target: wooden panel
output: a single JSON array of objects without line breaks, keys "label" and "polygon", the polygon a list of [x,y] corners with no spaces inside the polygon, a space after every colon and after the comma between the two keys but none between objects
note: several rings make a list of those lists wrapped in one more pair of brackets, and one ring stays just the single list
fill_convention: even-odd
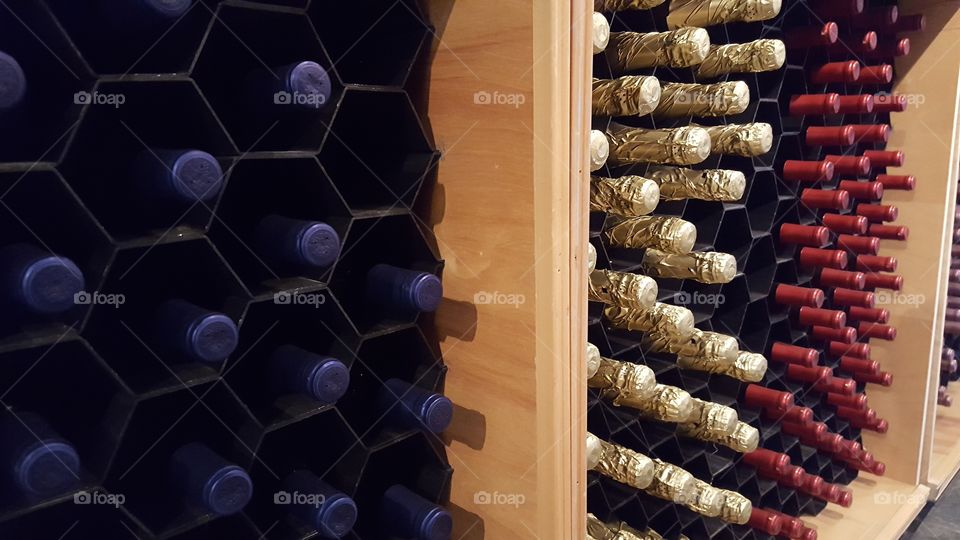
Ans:
[{"label": "wooden panel", "polygon": [[[456,538],[525,538],[580,539],[585,511],[584,423],[586,399],[584,355],[586,312],[583,251],[586,245],[585,150],[580,144],[589,121],[584,111],[588,43],[582,19],[589,7],[548,0],[430,0],[427,11],[439,34],[430,66],[428,114],[442,158],[437,186],[430,204],[437,247],[446,262],[444,274],[445,298],[436,318],[443,353],[449,369],[445,391],[458,406],[446,443],[452,466],[456,468],[452,489]],[[579,38],[570,40],[572,19]]]},{"label": "wooden panel", "polygon": [[820,538],[829,539],[866,540],[894,540],[900,537],[922,509],[927,500],[929,489],[925,486],[918,486],[901,482],[884,477],[860,476],[847,487],[853,491],[853,505],[849,508],[840,508],[832,504],[815,517],[800,517],[804,522],[817,529]]},{"label": "wooden panel", "polygon": [[[946,407],[936,406],[936,419],[928,478],[931,499],[936,500],[960,469],[960,407]],[[960,390],[955,385],[947,391],[959,406],[960,404]]]}]

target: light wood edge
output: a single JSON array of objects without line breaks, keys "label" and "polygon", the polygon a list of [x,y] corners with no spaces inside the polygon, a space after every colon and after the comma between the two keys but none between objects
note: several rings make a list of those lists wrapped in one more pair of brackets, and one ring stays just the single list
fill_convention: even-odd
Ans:
[{"label": "light wood edge", "polygon": [[819,538],[830,539],[865,540],[894,540],[900,538],[924,507],[929,496],[929,488],[923,485],[914,485],[883,477],[876,477],[862,474],[847,486],[853,493],[853,505],[847,509],[830,504],[819,515],[812,517],[801,516],[806,525],[817,528]]},{"label": "light wood edge", "polygon": [[960,389],[955,382],[954,385],[948,386],[947,394],[955,400],[956,405],[952,407],[936,406],[936,421],[943,426],[934,432],[934,446],[931,450],[931,457],[929,470],[926,483],[930,489],[930,500],[936,501],[960,470]]}]

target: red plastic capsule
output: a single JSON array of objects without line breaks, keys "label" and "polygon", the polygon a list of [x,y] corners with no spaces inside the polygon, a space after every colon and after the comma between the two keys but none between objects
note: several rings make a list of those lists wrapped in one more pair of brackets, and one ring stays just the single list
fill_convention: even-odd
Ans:
[{"label": "red plastic capsule", "polygon": [[835,393],[845,395],[853,395],[856,391],[856,382],[853,380],[845,378],[833,377],[832,376],[814,384],[814,388],[821,392],[828,393]]},{"label": "red plastic capsule", "polygon": [[872,360],[845,356],[840,358],[839,365],[840,369],[850,372],[855,372],[878,373],[880,370],[879,362]]},{"label": "red plastic capsule", "polygon": [[923,31],[926,27],[926,18],[924,14],[919,14],[907,15],[899,14],[896,22],[892,24],[881,27],[884,32],[894,33],[899,32],[906,32]]},{"label": "red plastic capsule", "polygon": [[[855,140],[859,143],[873,142],[882,143],[886,143],[889,139],[889,135],[891,130],[889,124],[853,124],[848,126],[853,129],[855,136]],[[871,164],[876,167],[876,165],[871,160]]]},{"label": "red plastic capsule", "polygon": [[790,407],[794,405],[794,397],[791,393],[778,391],[760,386],[755,384],[749,384],[746,389],[744,395],[744,404],[753,408],[759,408],[784,412]]},{"label": "red plastic capsule", "polygon": [[898,265],[898,261],[895,257],[863,255],[859,255],[856,259],[855,264],[855,268],[860,271],[869,272],[883,271],[890,272],[896,271]]},{"label": "red plastic capsule", "polygon": [[860,71],[860,77],[858,81],[860,84],[867,85],[871,84],[878,85],[884,85],[892,82],[894,73],[893,66],[888,64],[870,66],[863,66]]},{"label": "red plastic capsule", "polygon": [[809,367],[813,367],[819,362],[820,354],[816,349],[802,347],[779,342],[774,342],[771,348],[770,355],[770,360],[774,362],[790,364],[796,364]]},{"label": "red plastic capsule", "polygon": [[910,191],[914,189],[916,184],[916,180],[914,176],[910,175],[887,175],[877,175],[876,181],[883,185],[886,190],[899,190]]},{"label": "red plastic capsule", "polygon": [[880,238],[869,236],[856,236],[844,234],[839,234],[837,240],[838,247],[848,249],[853,252],[859,254],[877,255],[880,247]]},{"label": "red plastic capsule", "polygon": [[825,299],[825,295],[823,291],[819,289],[783,284],[778,284],[774,296],[776,302],[785,305],[802,306],[821,307]]},{"label": "red plastic capsule", "polygon": [[878,34],[873,30],[865,32],[861,35],[848,34],[839,36],[837,43],[826,47],[827,51],[833,54],[841,55],[848,55],[852,52],[855,55],[867,53],[876,49],[878,41]]},{"label": "red plastic capsule", "polygon": [[789,539],[799,538],[800,531],[804,529],[803,522],[797,518],[775,511],[770,511],[770,512],[779,516],[782,521],[781,531],[780,535]]},{"label": "red plastic capsule", "polygon": [[798,259],[801,266],[812,268],[824,267],[842,269],[847,267],[848,263],[847,253],[840,250],[831,250],[807,247],[804,247],[800,250]]},{"label": "red plastic capsule", "polygon": [[879,41],[876,48],[873,51],[865,52],[864,57],[870,59],[882,59],[906,56],[910,54],[911,46],[910,38],[902,38],[900,39]]},{"label": "red plastic capsule", "polygon": [[[789,435],[806,439],[813,440],[822,433],[827,432],[827,427],[824,423],[816,422],[800,424],[789,422],[781,422],[781,431]],[[791,473],[791,466],[787,466],[787,474]]]},{"label": "red plastic capsule", "polygon": [[860,336],[867,338],[876,338],[891,341],[895,340],[897,332],[895,328],[887,325],[862,322],[858,326],[858,332]]},{"label": "red plastic capsule", "polygon": [[804,306],[799,309],[797,318],[800,325],[807,326],[819,325],[834,328],[840,328],[845,326],[846,322],[846,312],[835,310],[822,309]]},{"label": "red plastic capsule", "polygon": [[873,112],[874,106],[874,97],[870,94],[862,94],[858,95],[848,95],[839,97],[839,114],[869,114]]},{"label": "red plastic capsule", "polygon": [[823,224],[832,231],[838,234],[851,234],[855,235],[867,233],[869,224],[869,220],[863,216],[849,215],[843,215],[831,213],[826,213],[822,218]]},{"label": "red plastic capsule", "polygon": [[854,290],[843,288],[836,288],[833,292],[833,304],[837,306],[855,306],[871,308],[875,306],[875,295],[871,292]]},{"label": "red plastic capsule", "polygon": [[817,247],[823,247],[829,240],[829,231],[826,227],[783,223],[779,230],[779,238],[781,243],[790,244],[796,244]]},{"label": "red plastic capsule", "polygon": [[853,144],[855,139],[855,130],[850,126],[812,126],[807,128],[804,141],[807,146],[849,146]]},{"label": "red plastic capsule", "polygon": [[819,326],[815,326],[809,329],[809,335],[814,339],[820,341],[834,341],[851,344],[855,342],[858,336],[856,328],[848,327],[837,329]]},{"label": "red plastic capsule", "polygon": [[826,393],[826,399],[828,404],[836,406],[844,406],[844,407],[860,409],[867,407],[867,396],[864,394],[858,394],[848,395],[832,393]]},{"label": "red plastic capsule", "polygon": [[848,288],[849,289],[862,290],[867,282],[864,274],[860,272],[840,270],[825,268],[821,270],[818,282],[822,286]]},{"label": "red plastic capsule", "polygon": [[898,207],[890,205],[868,204],[857,204],[856,213],[867,218],[870,222],[888,222],[895,221],[899,215],[899,211]]},{"label": "red plastic capsule", "polygon": [[825,155],[824,160],[832,162],[836,173],[841,175],[858,176],[866,176],[870,173],[872,166],[868,157],[861,156]]},{"label": "red plastic capsule", "polygon": [[827,349],[831,356],[837,357],[846,356],[851,356],[861,358],[869,358],[871,353],[869,344],[859,343],[850,344],[835,342],[829,342]]},{"label": "red plastic capsule", "polygon": [[767,535],[774,536],[781,534],[783,522],[782,518],[778,515],[772,512],[763,509],[752,507],[750,518],[747,523],[749,527],[757,530]]},{"label": "red plastic capsule", "polygon": [[777,474],[783,473],[790,464],[790,457],[786,454],[769,450],[767,449],[759,448],[753,451],[743,454],[743,461],[754,467],[771,471]]},{"label": "red plastic capsule", "polygon": [[878,168],[893,167],[901,167],[904,165],[905,161],[903,152],[898,150],[894,151],[864,150],[863,155],[869,158],[873,166]]},{"label": "red plastic capsule", "polygon": [[858,199],[880,200],[883,196],[884,190],[883,184],[874,181],[870,182],[862,182],[854,180],[841,180],[838,184],[838,189],[847,191],[851,197]]},{"label": "red plastic capsule", "polygon": [[813,94],[795,95],[791,97],[789,107],[789,114],[792,116],[815,115],[837,114],[839,110],[839,94],[835,93],[829,93],[825,94]]},{"label": "red plastic capsule", "polygon": [[801,424],[812,422],[814,418],[813,410],[807,407],[794,406],[781,416],[784,421],[786,421]]},{"label": "red plastic capsule", "polygon": [[785,181],[804,183],[813,183],[832,180],[835,174],[834,164],[826,161],[810,161],[788,160],[784,162],[782,176]]},{"label": "red plastic capsule", "polygon": [[865,286],[871,288],[882,288],[897,291],[901,290],[903,285],[903,279],[901,275],[874,273],[868,273],[864,275],[866,280]]},{"label": "red plastic capsule", "polygon": [[807,188],[802,190],[800,198],[801,203],[812,209],[830,209],[841,210],[849,208],[850,204],[850,196],[846,191],[840,190],[828,190]]},{"label": "red plastic capsule", "polygon": [[797,534],[796,538],[799,540],[818,540],[818,533],[815,529],[803,526]]},{"label": "red plastic capsule", "polygon": [[866,308],[854,306],[851,306],[848,311],[848,317],[852,320],[877,323],[885,323],[889,322],[890,314],[889,310],[885,308]]},{"label": "red plastic capsule", "polygon": [[830,62],[822,65],[812,71],[810,75],[811,81],[814,84],[849,83],[854,83],[860,78],[860,62],[853,60],[850,61]]},{"label": "red plastic capsule", "polygon": [[906,110],[908,103],[905,95],[893,95],[884,93],[874,95],[874,112],[881,113],[902,112]]},{"label": "red plastic capsule", "polygon": [[884,6],[880,7],[871,7],[867,8],[860,14],[849,19],[849,23],[853,28],[862,29],[883,28],[890,27],[897,23],[899,15],[899,11],[897,6]]},{"label": "red plastic capsule", "polygon": [[821,366],[819,367],[808,367],[792,364],[787,366],[786,370],[786,374],[789,379],[801,382],[811,383],[815,383],[826,378],[831,377],[832,372],[830,368]]},{"label": "red plastic capsule", "polygon": [[864,0],[812,0],[809,4],[810,9],[821,19],[846,19],[861,14],[864,10]]},{"label": "red plastic capsule", "polygon": [[868,228],[868,233],[873,236],[884,239],[903,241],[908,239],[909,233],[909,228],[906,226],[894,226],[871,223]]},{"label": "red plastic capsule", "polygon": [[785,34],[784,41],[787,48],[795,49],[810,48],[830,45],[836,42],[839,34],[839,26],[834,22],[827,22],[821,26],[796,27],[790,30]]}]

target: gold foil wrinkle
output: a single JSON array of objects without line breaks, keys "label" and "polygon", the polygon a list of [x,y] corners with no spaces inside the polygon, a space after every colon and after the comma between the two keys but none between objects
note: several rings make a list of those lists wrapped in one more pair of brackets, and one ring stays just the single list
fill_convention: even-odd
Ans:
[{"label": "gold foil wrinkle", "polygon": [[749,520],[752,510],[752,504],[749,499],[738,493],[728,490],[721,490],[724,496],[719,517],[724,521],[742,525],[746,524]]},{"label": "gold foil wrinkle", "polygon": [[609,23],[605,17],[600,13],[595,12],[592,16],[593,29],[592,36],[592,42],[593,54],[598,54],[604,51],[609,42],[610,32],[610,28]]},{"label": "gold foil wrinkle", "polygon": [[588,379],[594,376],[600,368],[601,362],[601,356],[598,348],[593,344],[588,342],[586,346],[586,359]]},{"label": "gold foil wrinkle", "polygon": [[609,155],[609,142],[605,134],[597,129],[590,131],[589,146],[591,165],[591,172],[601,169],[605,165]]},{"label": "gold foil wrinkle", "polygon": [[712,142],[712,152],[716,154],[731,155],[750,157],[763,155],[771,150],[773,139],[772,125],[765,123],[749,123],[747,124],[734,124],[706,127]]},{"label": "gold foil wrinkle", "polygon": [[630,10],[637,10],[650,9],[663,4],[665,0],[594,0],[594,11],[611,12]]},{"label": "gold foil wrinkle", "polygon": [[699,282],[709,284],[720,284],[730,282],[735,276],[737,272],[737,265],[736,258],[729,254],[717,252],[693,252],[686,254],[670,254],[654,249],[646,249],[642,261],[642,266],[647,275],[651,277],[683,279],[693,279]]},{"label": "gold foil wrinkle", "polygon": [[626,165],[640,163],[647,163],[689,165],[700,163],[709,157],[712,148],[710,134],[701,127],[691,126],[669,129],[654,129],[634,128],[611,123],[607,134],[609,147],[609,159],[613,165]]},{"label": "gold foil wrinkle", "polygon": [[695,330],[694,325],[694,318],[692,312],[686,308],[660,303],[656,303],[652,308],[640,310],[610,306],[604,309],[604,315],[612,327],[627,330],[647,332],[651,332],[672,337],[676,341],[683,341],[688,340]]},{"label": "gold foil wrinkle", "polygon": [[688,26],[703,27],[717,25],[733,22],[752,22],[768,20],[776,17],[781,9],[781,0],[671,0],[667,22],[668,28],[674,29]]},{"label": "gold foil wrinkle", "polygon": [[639,489],[644,489],[651,485],[654,475],[654,463],[649,457],[624,447],[601,440],[602,453],[599,461],[594,470],[620,483]]},{"label": "gold foil wrinkle", "polygon": [[610,221],[614,223],[605,232],[610,244],[616,247],[631,248],[652,248],[669,253],[680,254],[689,253],[695,244],[697,231],[693,224],[679,218],[668,216],[640,216]]},{"label": "gold foil wrinkle", "polygon": [[612,32],[610,36],[610,42],[606,50],[606,57],[613,73],[621,73],[634,70],[658,66],[665,66],[682,68],[700,64],[710,52],[710,40],[707,31],[701,28],[685,28],[672,31],[656,33]]},{"label": "gold foil wrinkle", "polygon": [[695,493],[696,488],[695,483],[696,479],[688,472],[683,469],[654,458],[654,478],[649,488],[645,490],[648,494],[677,503],[683,504],[691,500]]},{"label": "gold foil wrinkle", "polygon": [[733,81],[711,84],[679,83],[666,83],[662,85],[659,102],[652,114],[656,117],[663,118],[673,118],[690,116],[711,117],[740,114],[746,110],[749,105],[750,97],[748,85],[742,81]]},{"label": "gold foil wrinkle", "polygon": [[660,198],[666,200],[694,199],[714,201],[736,201],[742,198],[746,185],[746,179],[743,173],[737,170],[715,169],[697,170],[685,168],[669,167],[650,167],[647,173],[649,178],[660,185]]},{"label": "gold foil wrinkle", "polygon": [[749,43],[712,46],[704,61],[696,68],[698,78],[706,78],[717,77],[730,73],[760,72],[775,71],[783,67],[785,59],[785,47],[782,41],[773,39],[761,39]]},{"label": "gold foil wrinkle", "polygon": [[[626,362],[622,362],[601,357],[597,371],[588,380],[588,387],[600,389],[600,396],[617,406],[627,406],[633,408],[640,406],[646,407],[656,398],[657,386],[654,373],[648,366]],[[681,410],[690,408],[690,404],[677,403],[676,407]],[[689,393],[685,397],[689,401]]]},{"label": "gold foil wrinkle", "polygon": [[657,302],[658,286],[655,280],[642,275],[604,270],[595,270],[591,273],[588,288],[588,296],[589,300],[622,307],[640,309],[649,309]]},{"label": "gold foil wrinkle", "polygon": [[640,116],[649,114],[656,109],[661,98],[661,88],[660,83],[656,77],[648,76],[624,76],[614,79],[593,79],[592,88],[592,112],[594,116]]},{"label": "gold foil wrinkle", "polygon": [[692,397],[684,390],[668,385],[656,384],[652,397],[642,401],[628,404],[621,400],[623,404],[638,410],[642,416],[663,422],[678,423],[686,421],[692,413]]},{"label": "gold foil wrinkle", "polygon": [[653,180],[633,175],[628,175],[617,178],[591,177],[590,192],[590,210],[595,211],[600,211],[612,213],[628,217],[634,217],[648,214],[655,209],[660,199],[660,189],[657,183]]}]

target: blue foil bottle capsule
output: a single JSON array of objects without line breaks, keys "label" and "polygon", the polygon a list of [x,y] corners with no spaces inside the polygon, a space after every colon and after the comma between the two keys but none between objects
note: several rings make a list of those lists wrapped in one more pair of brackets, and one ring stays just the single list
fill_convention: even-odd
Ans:
[{"label": "blue foil bottle capsule", "polygon": [[355,502],[348,496],[329,485],[310,471],[298,470],[288,475],[282,482],[284,493],[278,493],[275,497],[279,503],[284,496],[292,506],[291,513],[317,531],[322,539],[339,539],[347,535],[352,529],[357,519],[358,511]]},{"label": "blue foil bottle capsule", "polygon": [[332,99],[333,87],[329,72],[317,62],[305,60],[274,68],[269,73],[262,70],[255,72],[248,77],[248,101],[255,110],[294,113],[308,111],[317,111],[324,108]]},{"label": "blue foil bottle capsule", "polygon": [[140,30],[171,25],[187,13],[193,5],[194,0],[99,0],[100,7],[106,19],[117,29],[130,33]]},{"label": "blue foil bottle capsule", "polygon": [[140,189],[140,199],[152,206],[159,200],[162,204],[172,206],[189,206],[200,201],[211,201],[219,194],[223,186],[223,171],[218,161],[209,153],[193,149],[177,150],[154,149],[143,151],[136,159],[131,173]]},{"label": "blue foil bottle capsule", "polygon": [[443,294],[442,285],[438,277],[428,272],[420,272],[379,263],[370,269],[366,277],[366,297],[368,302],[381,307],[388,314],[403,314],[436,311]]},{"label": "blue foil bottle capsule", "polygon": [[78,266],[70,259],[56,255],[32,245],[23,243],[10,245],[0,248],[0,285],[3,295],[23,312],[34,315],[49,315],[63,312],[73,307],[77,301],[77,295],[83,291],[85,283],[84,277]]},{"label": "blue foil bottle capsule", "polygon": [[15,109],[24,101],[27,90],[27,82],[25,73],[15,58],[0,50],[0,114]]},{"label": "blue foil bottle capsule", "polygon": [[340,361],[334,358],[319,355],[291,345],[283,345],[275,350],[270,360],[270,367],[279,391],[285,393],[296,393],[306,395],[325,404],[332,404],[341,398],[349,387],[350,375],[348,368]]},{"label": "blue foil bottle capsule", "polygon": [[62,437],[39,415],[28,412],[17,412],[15,417],[8,415],[3,419],[0,431],[0,454],[16,489],[23,494],[32,497],[45,497],[67,492],[80,482],[80,457],[75,447]]},{"label": "blue foil bottle capsule", "polygon": [[391,423],[399,427],[424,429],[433,433],[440,433],[448,427],[452,419],[453,409],[452,403],[446,396],[420,388],[400,379],[389,379],[384,383],[385,387],[380,392],[381,406],[385,409],[389,409],[388,418]]},{"label": "blue foil bottle capsule", "polygon": [[413,538],[417,540],[449,540],[451,536],[453,523],[451,514],[444,508],[434,504],[401,485],[393,485],[386,490],[381,500],[379,519],[383,526],[390,529],[391,534],[405,538]]},{"label": "blue foil bottle capsule", "polygon": [[192,360],[213,363],[225,360],[235,349],[238,343],[238,330],[234,321],[224,314],[207,310],[181,299],[174,299],[161,303],[156,312],[155,339],[159,345]]},{"label": "blue foil bottle capsule", "polygon": [[254,240],[257,251],[271,263],[297,267],[326,268],[335,262],[340,252],[340,239],[336,231],[326,223],[288,218],[276,215],[268,215],[262,219],[255,229]]},{"label": "blue foil bottle capsule", "polygon": [[241,467],[231,463],[202,443],[188,443],[175,451],[171,456],[169,463],[169,472],[172,483],[183,496],[187,504],[220,516],[230,515],[241,511],[251,499],[253,491],[253,483],[247,472]]}]

